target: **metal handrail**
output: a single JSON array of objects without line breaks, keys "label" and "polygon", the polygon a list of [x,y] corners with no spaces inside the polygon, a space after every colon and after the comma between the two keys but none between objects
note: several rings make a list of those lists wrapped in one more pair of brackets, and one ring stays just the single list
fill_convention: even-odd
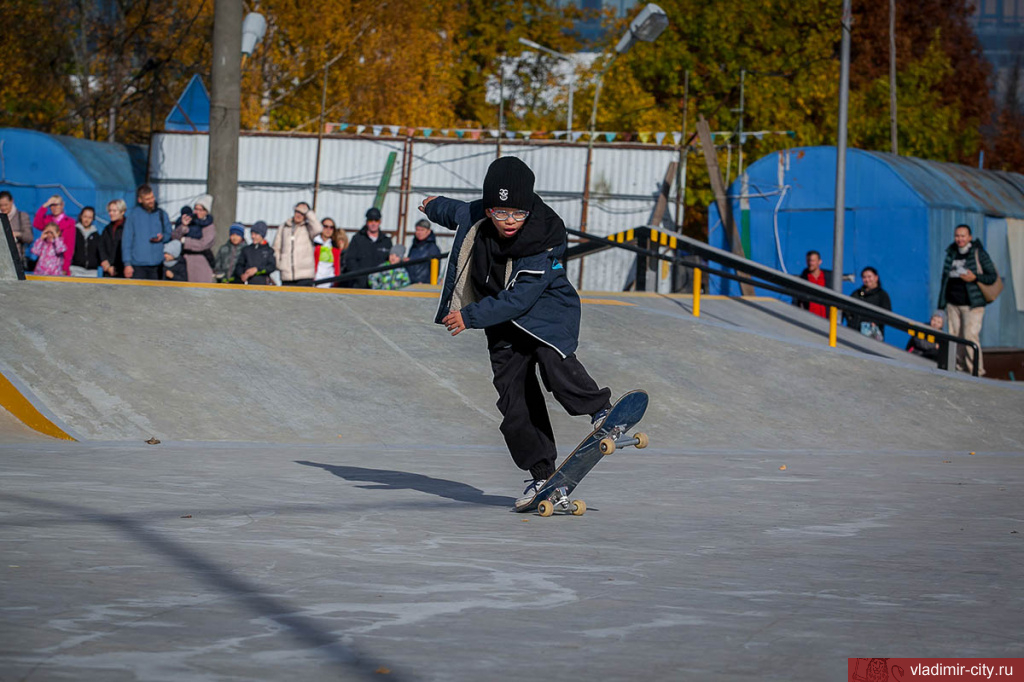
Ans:
[{"label": "metal handrail", "polygon": [[[767,288],[801,299],[833,307],[896,328],[903,329],[913,335],[926,334],[946,344],[955,343],[971,348],[973,353],[972,375],[978,376],[979,345],[973,341],[944,332],[879,307],[833,291],[788,274],[784,273],[678,233],[661,229],[657,230],[673,237],[677,241],[676,255],[663,254],[658,251],[615,241],[566,227],[567,233],[610,247],[622,249],[647,257],[666,261],[692,269],[700,269],[711,272],[708,268],[683,261],[678,253],[681,247],[690,253],[749,275],[745,278],[718,270],[711,273],[733,280],[763,286],[754,277],[775,286]],[[640,232],[646,230],[649,236],[650,226],[642,226],[634,229]],[[638,261],[638,271],[641,265]]]}]

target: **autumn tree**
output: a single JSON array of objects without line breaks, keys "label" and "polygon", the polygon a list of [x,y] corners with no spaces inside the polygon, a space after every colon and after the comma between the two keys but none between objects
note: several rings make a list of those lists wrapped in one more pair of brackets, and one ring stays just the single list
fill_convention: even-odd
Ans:
[{"label": "autumn tree", "polygon": [[45,40],[29,32],[13,31],[0,53],[5,76],[0,85],[3,125],[25,125],[48,132],[74,134],[88,138],[144,142],[161,121],[192,74],[208,70],[212,24],[212,0],[118,0],[114,2],[76,0],[54,15],[51,5],[41,0],[12,0],[18,18],[4,17],[25,26],[47,26]]}]

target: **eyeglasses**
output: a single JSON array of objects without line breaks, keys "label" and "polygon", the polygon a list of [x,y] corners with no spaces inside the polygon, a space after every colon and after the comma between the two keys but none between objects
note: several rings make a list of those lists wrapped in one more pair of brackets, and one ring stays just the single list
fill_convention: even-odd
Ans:
[{"label": "eyeglasses", "polygon": [[519,222],[525,221],[529,217],[530,213],[529,211],[515,211],[511,212],[503,210],[499,210],[491,209],[490,213],[491,217],[500,221],[504,221],[511,217],[514,221]]}]

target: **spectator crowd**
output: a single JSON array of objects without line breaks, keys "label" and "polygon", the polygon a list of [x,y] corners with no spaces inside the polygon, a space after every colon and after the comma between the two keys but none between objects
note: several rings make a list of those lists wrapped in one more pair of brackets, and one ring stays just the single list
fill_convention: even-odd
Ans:
[{"label": "spectator crowd", "polygon": [[[59,194],[51,197],[31,216],[17,207],[10,192],[0,192],[0,213],[7,215],[24,269],[37,275],[118,278],[212,283],[393,289],[430,281],[430,262],[401,265],[409,260],[440,258],[441,253],[428,220],[419,220],[409,251],[381,230],[381,211],[374,207],[366,211],[364,224],[351,240],[332,218],[318,218],[307,202],[296,203],[292,216],[278,226],[271,244],[267,239],[270,227],[259,220],[248,229],[238,223],[230,225],[228,242],[217,246],[213,196],[204,194],[172,216],[158,204],[152,188],[144,184],[136,190],[136,204],[129,208],[124,200],[110,201],[106,207],[109,221],[104,229],[97,229],[95,208],[84,206],[75,219],[65,213],[65,202]],[[345,279],[342,275],[390,265],[392,269]]]},{"label": "spectator crowd", "polygon": [[[980,336],[986,306],[995,300],[1003,286],[992,260],[980,241],[974,237],[970,226],[962,224],[955,228],[952,242],[946,249],[936,310],[932,314],[928,325],[933,329],[966,339],[978,345],[978,376],[985,374],[981,352]],[[890,295],[883,288],[878,271],[869,265],[861,271],[862,286],[851,293],[852,297],[887,310],[892,310]],[[829,289],[833,287],[833,272],[821,268],[822,260],[819,251],[811,250],[806,255],[806,268],[800,273],[800,278]],[[880,341],[884,340],[885,324],[850,311],[843,316],[847,326],[860,331],[864,335]],[[911,337],[906,346],[908,352],[940,362],[939,343],[933,340]],[[958,370],[973,372],[975,359],[961,344],[956,351],[956,366]],[[820,317],[827,317],[826,305],[796,298],[793,303]]]},{"label": "spectator crowd", "polygon": [[[410,248],[394,243],[381,228],[381,211],[374,207],[366,211],[365,222],[351,240],[332,218],[318,218],[307,202],[296,203],[292,216],[278,226],[272,243],[267,243],[268,225],[259,220],[250,227],[248,243],[244,226],[235,222],[230,228],[228,241],[217,248],[212,195],[202,195],[190,206],[183,206],[173,219],[158,205],[152,188],[144,184],[136,190],[136,205],[129,208],[123,200],[110,201],[105,207],[110,221],[101,232],[96,226],[96,210],[90,206],[83,207],[75,220],[65,212],[65,202],[58,194],[51,197],[31,215],[17,208],[10,192],[0,191],[0,213],[7,215],[24,268],[38,275],[105,277],[251,285],[271,285],[366,288],[390,290],[430,281],[430,264],[421,259],[439,258],[441,253],[428,220],[418,220]],[[931,327],[979,344],[985,307],[997,297],[1002,284],[990,257],[967,225],[958,225],[946,252],[937,307],[929,323]],[[869,265],[860,272],[862,284],[850,296],[886,310],[892,310],[890,295],[883,287],[878,271]],[[834,272],[823,268],[820,252],[812,250],[806,254],[806,266],[799,278],[831,290]],[[873,339],[884,341],[885,324],[853,312],[842,315],[846,325]],[[938,343],[911,337],[906,351],[938,360]],[[827,317],[826,305],[797,298],[793,303],[817,316]],[[975,358],[962,347],[958,349],[956,368],[972,372]],[[397,267],[338,281],[324,281],[386,265]],[[984,375],[983,361],[978,353],[979,375]]]}]

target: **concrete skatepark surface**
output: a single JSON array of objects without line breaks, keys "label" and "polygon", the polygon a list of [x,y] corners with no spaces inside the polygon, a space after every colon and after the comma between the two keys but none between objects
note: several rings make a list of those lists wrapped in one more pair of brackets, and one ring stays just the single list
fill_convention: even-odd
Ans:
[{"label": "concrete skatepark surface", "polygon": [[[0,680],[197,680],[316,679],[505,680],[533,674],[584,679],[845,680],[847,656],[1023,657],[1022,616],[1024,393],[1012,385],[941,373],[892,349],[863,353],[856,334],[844,334],[840,349],[827,349],[819,322],[773,301],[704,301],[701,320],[689,316],[689,298],[593,295],[607,302],[585,305],[580,358],[617,395],[636,386],[650,391],[653,405],[641,427],[652,438],[650,449],[620,451],[593,471],[577,492],[589,505],[584,517],[518,515],[507,511],[523,479],[502,446],[482,335],[470,332],[451,340],[432,319],[434,297],[35,282],[0,284],[0,363],[83,440],[75,444],[21,435],[0,413]],[[587,432],[587,424],[550,404],[561,451],[566,452]]]}]

